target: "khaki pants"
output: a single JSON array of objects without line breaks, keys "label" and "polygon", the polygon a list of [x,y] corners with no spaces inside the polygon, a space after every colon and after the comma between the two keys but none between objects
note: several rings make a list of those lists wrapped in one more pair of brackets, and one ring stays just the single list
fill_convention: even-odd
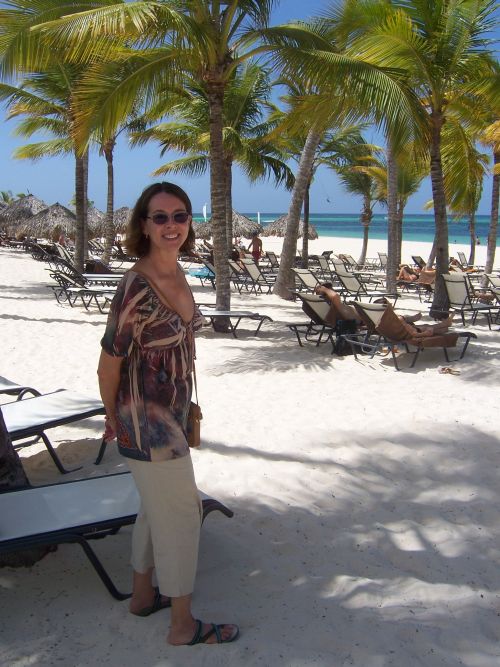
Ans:
[{"label": "khaki pants", "polygon": [[177,597],[193,593],[197,566],[199,539],[202,515],[202,507],[195,481],[191,457],[189,456],[158,462],[145,462],[128,458],[127,462],[136,484],[141,500],[141,504],[133,530],[131,564],[136,572],[145,573],[149,568],[154,567],[160,592],[166,596]]}]

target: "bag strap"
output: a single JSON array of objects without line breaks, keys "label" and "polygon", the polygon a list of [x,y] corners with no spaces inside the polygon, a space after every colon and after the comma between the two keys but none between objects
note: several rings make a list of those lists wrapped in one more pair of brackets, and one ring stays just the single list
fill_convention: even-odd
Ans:
[{"label": "bag strap", "polygon": [[197,382],[196,377],[196,371],[194,362],[194,358],[193,361],[193,369],[194,387],[195,391],[196,403],[198,404]]}]

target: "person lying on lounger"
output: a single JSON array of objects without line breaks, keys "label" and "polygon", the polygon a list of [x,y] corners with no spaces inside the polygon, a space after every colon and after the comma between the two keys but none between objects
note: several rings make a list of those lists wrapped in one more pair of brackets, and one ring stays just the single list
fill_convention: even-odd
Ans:
[{"label": "person lying on lounger", "polygon": [[406,264],[401,264],[397,279],[399,281],[413,282],[418,280],[420,273],[420,269],[415,269]]},{"label": "person lying on lounger", "polygon": [[[315,287],[315,293],[321,295],[330,303],[331,311],[326,319],[331,322],[333,318],[348,320],[355,320],[359,324],[363,324],[355,308],[342,302],[339,294],[332,289],[331,283],[324,283]],[[443,334],[447,332],[452,323],[454,313],[452,312],[447,318],[435,324],[421,324],[417,326],[414,323],[422,317],[421,312],[414,315],[397,316],[405,326],[409,338],[416,338],[429,337],[438,334]]]}]

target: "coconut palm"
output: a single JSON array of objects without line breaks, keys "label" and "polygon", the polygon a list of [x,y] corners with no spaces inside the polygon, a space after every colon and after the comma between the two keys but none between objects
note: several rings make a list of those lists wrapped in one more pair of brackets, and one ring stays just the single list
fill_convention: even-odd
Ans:
[{"label": "coconut palm", "polygon": [[[480,99],[486,89],[492,90],[495,68],[485,35],[492,26],[492,15],[496,3],[492,0],[463,1],[447,0],[391,0],[391,2],[346,0],[340,18],[338,11],[334,17],[341,23],[351,48],[362,58],[380,66],[401,68],[405,70],[426,114],[428,133],[427,147],[430,155],[430,169],[434,208],[437,279],[432,311],[442,311],[448,304],[444,283],[439,277],[448,270],[449,253],[445,187],[442,160],[442,133],[449,114],[450,97],[456,102],[461,97]],[[389,173],[393,162],[389,153]]]},{"label": "coconut palm", "polygon": [[496,120],[484,129],[481,138],[481,142],[492,149],[493,155],[493,171],[492,198],[490,225],[488,237],[487,255],[485,269],[485,273],[491,273],[494,264],[496,247],[497,234],[499,211],[500,185],[500,121]]},{"label": "coconut palm", "polygon": [[155,2],[120,2],[104,2],[106,6],[78,13],[77,3],[65,3],[67,18],[45,24],[35,31],[39,50],[54,48],[64,48],[68,58],[88,63],[101,61],[102,65],[89,66],[86,79],[79,96],[78,136],[83,145],[98,126],[110,138],[119,124],[128,116],[137,100],[143,99],[147,105],[154,104],[167,87],[181,88],[187,79],[200,81],[208,100],[210,119],[211,208],[214,222],[214,256],[217,273],[217,306],[223,310],[230,306],[229,271],[226,259],[227,246],[225,231],[226,216],[223,139],[223,109],[224,93],[231,75],[236,67],[259,51],[259,47],[253,44],[256,35],[255,30],[267,24],[273,0],[229,0],[223,3],[210,0],[159,0]]},{"label": "coconut palm", "polygon": [[[397,156],[395,168],[396,176],[396,216],[397,224],[395,236],[396,254],[396,264],[401,264],[401,251],[404,211],[410,197],[417,192],[423,179],[427,173],[427,164],[419,153],[415,153],[413,145],[404,146]],[[371,178],[375,189],[373,196],[375,200],[387,205],[388,197],[388,171],[386,155],[380,154],[362,164],[352,167],[353,172],[362,173]]]},{"label": "coconut palm", "polygon": [[75,199],[77,220],[76,231],[75,263],[81,270],[86,256],[86,192],[88,153],[79,154],[73,135],[74,127],[74,120],[71,102],[77,82],[81,74],[81,68],[71,65],[59,65],[46,68],[44,72],[35,73],[24,78],[21,86],[17,87],[8,84],[0,83],[0,99],[7,101],[9,111],[8,118],[23,117],[16,129],[18,136],[29,137],[38,132],[49,132],[54,138],[22,146],[14,151],[14,158],[36,160],[49,156],[71,154],[75,155]]},{"label": "coconut palm", "polygon": [[419,133],[420,115],[414,94],[407,87],[399,72],[371,64],[349,49],[342,33],[338,31],[337,21],[332,17],[328,20],[315,21],[308,24],[297,24],[265,31],[265,36],[273,44],[277,43],[274,58],[282,69],[286,79],[293,79],[301,86],[305,86],[309,92],[300,102],[287,122],[289,131],[307,133],[297,172],[288,215],[288,230],[284,240],[279,271],[273,292],[285,298],[290,298],[290,288],[293,284],[292,265],[294,261],[300,212],[312,171],[314,160],[324,132],[335,122],[339,126],[357,121],[373,121],[392,135],[395,145],[399,145]]},{"label": "coconut palm", "polygon": [[[269,77],[265,70],[252,62],[239,67],[233,72],[224,96],[224,122],[223,135],[225,170],[226,204],[226,232],[228,248],[232,246],[232,168],[234,163],[238,164],[251,181],[273,177],[277,185],[284,183],[290,190],[293,184],[293,173],[282,160],[276,144],[269,140],[269,135],[275,123],[263,118],[264,108],[274,108],[268,102],[270,90]],[[131,134],[132,145],[156,139],[162,147],[162,156],[167,150],[175,149],[184,153],[183,157],[171,161],[155,170],[154,175],[163,175],[173,173],[202,174],[209,168],[210,126],[208,99],[202,87],[193,83],[178,95],[169,95],[169,114],[174,120]],[[163,103],[161,113],[167,111]]]},{"label": "coconut palm", "polygon": [[475,216],[482,194],[484,176],[487,171],[488,157],[477,149],[475,142],[476,135],[468,130],[467,126],[461,123],[459,117],[450,113],[443,129],[442,156],[445,189],[449,210],[455,216],[460,218],[464,216],[469,219],[470,245],[469,263],[474,265],[476,245]]}]

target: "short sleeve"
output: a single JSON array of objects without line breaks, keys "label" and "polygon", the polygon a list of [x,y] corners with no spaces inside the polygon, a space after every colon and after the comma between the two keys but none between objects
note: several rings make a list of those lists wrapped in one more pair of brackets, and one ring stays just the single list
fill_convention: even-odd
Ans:
[{"label": "short sleeve", "polygon": [[105,351],[112,356],[117,356],[124,357],[128,355],[133,341],[135,327],[137,308],[137,301],[134,286],[134,279],[130,274],[126,274],[119,284],[115,295],[111,303],[105,332],[100,344]]}]

